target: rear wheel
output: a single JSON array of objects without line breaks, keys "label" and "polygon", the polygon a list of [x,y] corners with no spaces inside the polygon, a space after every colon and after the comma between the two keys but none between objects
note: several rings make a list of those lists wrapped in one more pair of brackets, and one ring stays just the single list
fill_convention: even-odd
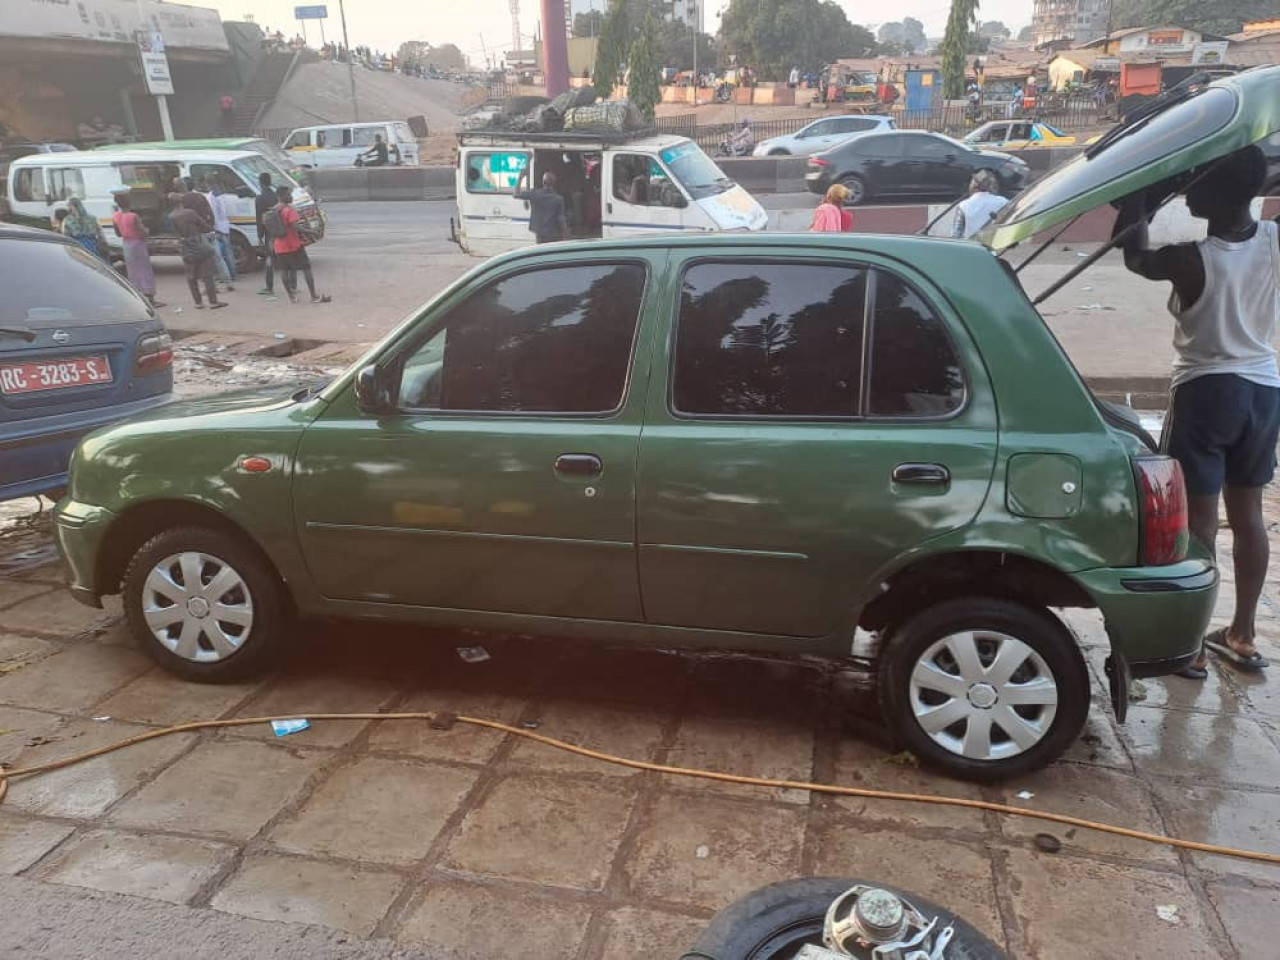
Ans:
[{"label": "rear wheel", "polygon": [[165,669],[185,679],[201,682],[224,682],[242,679],[262,670],[283,646],[290,613],[285,591],[273,568],[253,547],[224,531],[198,527],[169,530],[147,540],[131,559],[123,578],[124,609],[132,634],[143,650]]},{"label": "rear wheel", "polygon": [[990,781],[1025,775],[1057,759],[1080,734],[1086,719],[1091,695],[1087,668],[1072,635],[1052,613],[1009,601],[985,598],[952,600],[924,610],[890,632],[880,666],[880,698],[887,721],[904,746],[921,759],[954,776],[975,781]]},{"label": "rear wheel", "polygon": [[769,156],[774,156],[778,157],[783,156],[790,156],[790,152],[783,148],[776,148],[769,151]]},{"label": "rear wheel", "polygon": [[867,197],[867,190],[865,182],[862,178],[856,175],[849,175],[839,179],[838,183],[848,189],[848,196],[845,201],[845,205],[852,206],[862,203]]}]

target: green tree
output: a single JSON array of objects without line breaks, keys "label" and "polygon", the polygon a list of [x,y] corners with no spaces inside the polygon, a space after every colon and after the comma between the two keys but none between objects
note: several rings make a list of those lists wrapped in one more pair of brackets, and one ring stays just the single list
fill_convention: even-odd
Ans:
[{"label": "green tree", "polygon": [[628,61],[630,68],[628,87],[628,97],[647,120],[653,121],[655,107],[661,98],[660,83],[660,68],[656,41],[657,23],[650,9],[641,22],[637,38],[630,48]]},{"label": "green tree", "polygon": [[596,92],[601,99],[608,99],[618,81],[618,77],[625,65],[632,38],[625,0],[610,0],[599,37],[593,82]]},{"label": "green tree", "polygon": [[1002,21],[994,20],[992,21],[986,21],[980,24],[977,29],[977,34],[985,38],[992,39],[1009,39],[1011,36],[1011,32]]},{"label": "green tree", "polygon": [[976,21],[978,0],[952,0],[950,13],[941,47],[944,97],[948,99],[960,99],[964,94],[964,81],[969,35]]},{"label": "green tree", "polygon": [[732,55],[739,64],[750,65],[761,80],[784,80],[793,65],[803,70],[819,69],[824,65],[842,57],[864,57],[873,54],[877,47],[875,37],[866,28],[851,24],[841,7],[830,0],[733,0],[723,15],[716,48],[721,56]]},{"label": "green tree", "polygon": [[593,37],[601,35],[604,18],[604,14],[600,11],[592,9],[584,13],[579,13],[574,16],[572,26],[572,37]]},{"label": "green tree", "polygon": [[928,46],[922,22],[914,18],[908,17],[898,22],[887,22],[880,27],[877,35],[882,51],[887,51],[891,55],[923,53]]},{"label": "green tree", "polygon": [[904,35],[904,41],[910,53],[923,53],[927,51],[928,43],[922,22],[912,17],[907,17],[903,19]]},{"label": "green tree", "polygon": [[1201,0],[1115,0],[1112,16],[1114,29],[1138,26],[1156,27],[1166,25],[1175,25],[1219,35],[1225,35],[1241,31],[1244,22],[1276,17],[1276,0],[1216,0],[1212,3],[1206,3]]},{"label": "green tree", "polygon": [[1018,41],[1031,41],[1033,38],[1033,26],[1029,24],[1020,29],[1017,38]]}]

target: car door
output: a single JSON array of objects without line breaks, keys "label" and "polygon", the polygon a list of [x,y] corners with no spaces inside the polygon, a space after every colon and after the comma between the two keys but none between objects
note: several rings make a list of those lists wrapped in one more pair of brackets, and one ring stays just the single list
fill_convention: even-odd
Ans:
[{"label": "car door", "polygon": [[808,156],[824,151],[841,139],[835,135],[835,118],[827,118],[811,124],[798,133],[795,139],[796,146],[795,155]]},{"label": "car door", "polygon": [[529,229],[528,202],[514,198],[514,194],[519,177],[531,162],[531,150],[493,147],[477,149],[464,149],[460,161],[463,172],[463,187],[459,200],[459,214],[467,249],[474,255],[487,256],[518,248],[534,241]]},{"label": "car door", "polygon": [[682,226],[681,210],[687,208],[687,201],[679,187],[668,175],[655,158],[641,153],[610,152],[605,155],[603,191],[602,232],[603,237],[647,236],[659,232],[679,230]]},{"label": "car door", "polygon": [[422,319],[377,361],[393,391],[386,412],[362,413],[351,395],[343,395],[304,433],[295,472],[296,524],[310,571],[322,595],[338,600],[501,613],[628,621],[641,621],[636,573],[634,487],[644,380],[629,391],[632,357],[638,352],[645,290],[664,254],[639,257],[560,254],[554,262],[521,263],[476,279]]},{"label": "car door", "polygon": [[869,134],[844,145],[836,151],[844,162],[840,164],[842,176],[846,171],[861,176],[866,182],[870,193],[877,195],[891,195],[904,192],[909,188],[905,178],[906,172],[903,166],[903,152],[907,135],[895,134]]},{"label": "car door", "polygon": [[783,256],[728,256],[684,262],[679,271],[669,363],[656,363],[640,451],[638,497],[640,580],[646,618],[653,624],[800,637],[825,636],[840,628],[886,566],[926,541],[970,522],[984,501],[994,464],[997,436],[995,407],[980,357],[943,298],[904,268],[867,257],[832,253],[802,260],[791,250]]},{"label": "car door", "polygon": [[962,161],[961,154],[966,152],[965,148],[948,139],[930,134],[912,134],[907,144],[904,159],[908,192],[921,196],[961,196],[966,190],[971,171],[969,165]]}]

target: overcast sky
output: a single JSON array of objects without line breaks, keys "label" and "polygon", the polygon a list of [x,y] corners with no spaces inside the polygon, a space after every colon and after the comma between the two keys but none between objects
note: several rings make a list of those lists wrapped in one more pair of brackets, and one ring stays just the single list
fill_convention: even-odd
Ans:
[{"label": "overcast sky", "polygon": [[[350,42],[392,52],[405,40],[422,40],[437,44],[449,42],[457,44],[476,65],[483,65],[485,48],[500,57],[511,44],[510,0],[420,0],[408,4],[402,0],[351,0],[345,5]],[[853,22],[876,28],[881,21],[875,17],[889,5],[897,17],[913,16],[923,22],[928,37],[943,35],[950,0],[901,0],[891,5],[838,0]],[[292,15],[296,0],[186,0],[197,5],[209,5],[218,9],[225,20],[238,20],[250,13],[260,25],[292,35],[300,30]],[[981,20],[1000,19],[1015,32],[1030,21],[1032,0],[983,0],[980,11]],[[540,12],[540,0],[521,0],[521,33],[529,38],[535,32]],[[324,25],[326,39],[333,40],[342,37],[337,0],[325,0],[331,17]],[[728,5],[728,0],[705,0],[709,19],[707,31],[715,34],[720,10]],[[596,9],[604,9],[606,0],[571,0],[578,11],[593,3]],[[314,21],[307,24],[308,36],[317,40],[320,32]],[[299,0],[308,4],[319,0]]]}]

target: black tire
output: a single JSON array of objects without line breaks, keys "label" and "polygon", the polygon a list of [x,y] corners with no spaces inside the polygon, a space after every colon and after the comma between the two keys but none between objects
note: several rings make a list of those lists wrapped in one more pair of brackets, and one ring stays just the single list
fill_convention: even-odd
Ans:
[{"label": "black tire", "polygon": [[258,249],[242,234],[234,231],[231,235],[231,242],[237,275],[246,274],[256,269],[259,265],[259,256]]},{"label": "black tire", "polygon": [[[202,527],[182,527],[160,533],[146,541],[131,558],[123,577],[124,610],[131,631],[138,645],[163,668],[185,680],[213,683],[238,681],[260,673],[272,663],[284,647],[292,614],[292,609],[284,587],[274,569],[255,547],[228,532]],[[218,660],[199,662],[179,655],[160,642],[148,624],[144,612],[144,592],[148,575],[167,557],[186,552],[198,552],[214,558],[233,569],[243,582],[252,608],[252,622],[238,650]]]},{"label": "black tire", "polygon": [[[792,960],[799,947],[808,942],[819,946],[826,911],[835,899],[857,884],[867,881],[828,877],[783,881],[756,890],[717,913],[686,956],[724,960]],[[1008,960],[997,945],[956,915],[918,896],[876,883],[910,902],[928,916],[940,916],[939,926],[955,922],[955,934],[946,951],[947,960]]]},{"label": "black tire", "polygon": [[[972,598],[947,601],[926,609],[890,630],[879,663],[879,697],[885,718],[897,742],[925,762],[954,777],[983,783],[1022,776],[1041,768],[1058,758],[1079,737],[1087,717],[1090,701],[1090,684],[1087,667],[1073,636],[1057,618],[1047,610],[994,598]],[[1021,752],[1003,758],[982,760],[964,757],[935,742],[921,726],[912,709],[909,680],[918,661],[934,643],[950,635],[972,630],[991,630],[1018,639],[1042,659],[1056,686],[1057,710],[1040,740]]]},{"label": "black tire", "polygon": [[789,151],[783,148],[776,148],[769,151],[768,156],[778,157],[791,155]]},{"label": "black tire", "polygon": [[851,174],[840,178],[837,182],[849,191],[849,195],[845,202],[846,206],[856,206],[866,201],[868,197],[868,191],[865,181],[860,176]]}]

